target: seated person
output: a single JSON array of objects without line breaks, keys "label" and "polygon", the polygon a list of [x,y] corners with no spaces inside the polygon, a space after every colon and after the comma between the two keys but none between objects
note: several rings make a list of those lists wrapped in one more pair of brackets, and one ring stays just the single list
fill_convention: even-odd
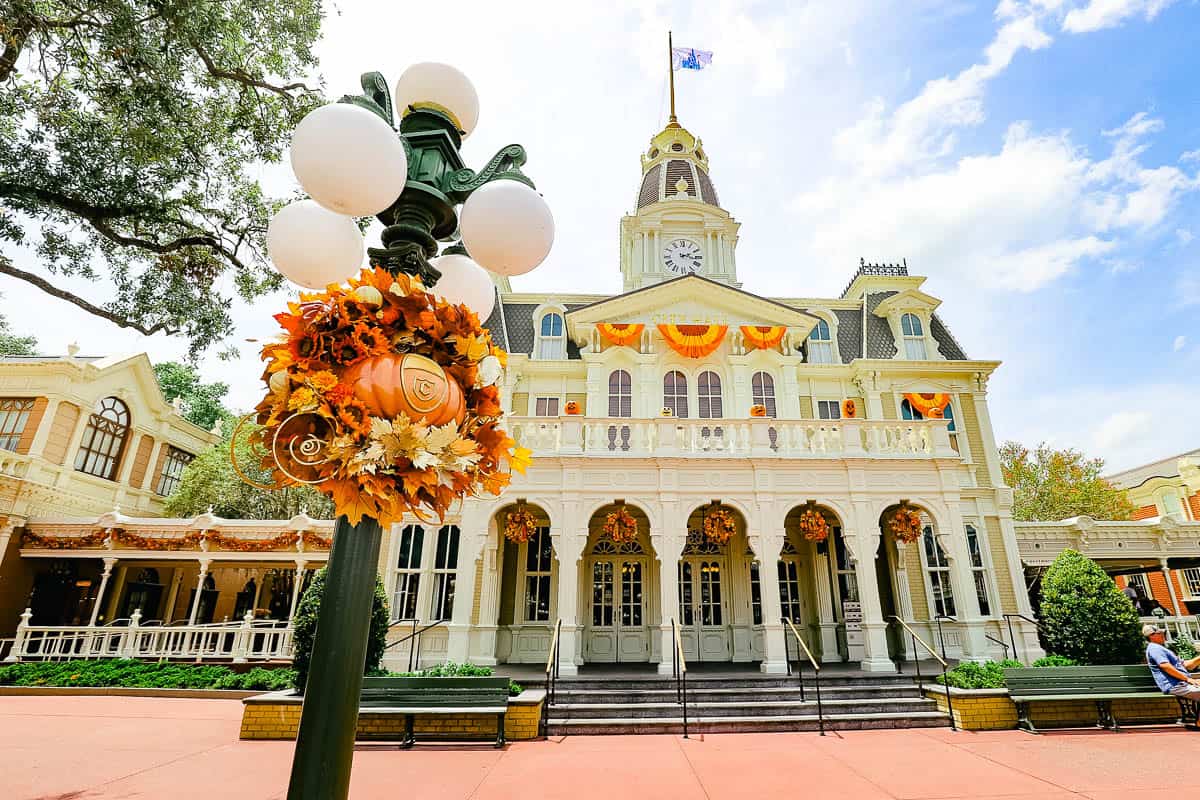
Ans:
[{"label": "seated person", "polygon": [[1149,643],[1146,649],[1146,659],[1156,683],[1162,692],[1176,697],[1196,701],[1200,700],[1200,679],[1190,676],[1188,670],[1194,669],[1200,666],[1200,656],[1185,662],[1165,646],[1166,636],[1165,629],[1152,625],[1144,625],[1142,631]]}]

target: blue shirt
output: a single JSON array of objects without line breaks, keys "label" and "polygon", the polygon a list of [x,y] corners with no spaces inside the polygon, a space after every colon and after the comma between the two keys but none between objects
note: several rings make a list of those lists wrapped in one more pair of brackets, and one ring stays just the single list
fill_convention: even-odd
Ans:
[{"label": "blue shirt", "polygon": [[1146,659],[1156,683],[1162,692],[1169,693],[1172,688],[1185,682],[1165,673],[1160,667],[1160,663],[1168,663],[1183,674],[1188,674],[1183,662],[1176,654],[1164,646],[1156,643],[1150,643],[1146,650]]}]

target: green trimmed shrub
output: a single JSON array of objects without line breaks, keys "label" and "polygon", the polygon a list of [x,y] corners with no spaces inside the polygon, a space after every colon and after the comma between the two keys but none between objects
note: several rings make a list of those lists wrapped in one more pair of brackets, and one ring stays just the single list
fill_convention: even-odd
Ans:
[{"label": "green trimmed shrub", "polygon": [[[494,671],[491,667],[474,665],[467,663],[446,662],[446,663],[411,672],[391,672],[382,674],[397,677],[489,677],[494,676]],[[523,687],[510,679],[509,686],[509,696],[515,696],[521,694]]]},{"label": "green trimmed shrub", "polygon": [[[293,619],[293,666],[295,673],[294,686],[302,695],[311,663],[311,654],[316,632],[321,601],[325,587],[326,569],[322,568],[315,573],[309,586],[302,596]],[[382,581],[377,574],[376,579],[364,673],[371,674],[379,670],[385,649],[389,622],[387,601]]]},{"label": "green trimmed shrub", "polygon": [[1032,667],[1036,668],[1047,667],[1066,667],[1079,665],[1075,660],[1060,655],[1050,654],[1033,662]]},{"label": "green trimmed shrub", "polygon": [[1068,549],[1062,552],[1043,576],[1040,615],[1045,643],[1052,652],[1086,665],[1127,664],[1141,662],[1144,645],[1137,613],[1129,599],[1098,564],[1074,550]]},{"label": "green trimmed shrub", "polygon": [[63,687],[117,687],[142,688],[277,690],[289,687],[294,677],[293,670],[256,668],[240,675],[223,666],[183,664],[164,662],[147,662],[125,659],[55,662],[24,662],[0,668],[0,685]]},{"label": "green trimmed shrub", "polygon": [[1001,688],[1005,687],[1003,668],[1020,668],[1024,666],[1021,662],[1009,659],[1000,661],[989,661],[982,664],[971,662],[963,662],[947,672],[944,681],[942,676],[937,676],[936,681],[955,688],[966,689],[990,689]]}]

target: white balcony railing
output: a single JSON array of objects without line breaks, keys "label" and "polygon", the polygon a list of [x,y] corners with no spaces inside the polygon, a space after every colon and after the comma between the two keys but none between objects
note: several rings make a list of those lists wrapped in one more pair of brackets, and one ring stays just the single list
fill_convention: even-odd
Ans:
[{"label": "white balcony railing", "polygon": [[99,626],[37,626],[28,624],[32,613],[27,609],[21,619],[4,661],[96,659],[108,658],[202,660],[229,660],[235,663],[254,661],[291,660],[292,632],[290,623],[282,621],[254,621],[249,614],[240,622],[187,625],[141,624],[141,611],[136,611],[125,623]]},{"label": "white balcony railing", "polygon": [[795,458],[888,457],[917,458],[960,458],[951,446],[945,420],[899,421],[847,419],[843,420],[783,420],[768,418],[711,420],[666,418],[646,419],[564,416],[560,417],[508,417],[507,424],[519,444],[534,451],[535,455],[598,455],[624,457],[680,456],[753,456]]}]

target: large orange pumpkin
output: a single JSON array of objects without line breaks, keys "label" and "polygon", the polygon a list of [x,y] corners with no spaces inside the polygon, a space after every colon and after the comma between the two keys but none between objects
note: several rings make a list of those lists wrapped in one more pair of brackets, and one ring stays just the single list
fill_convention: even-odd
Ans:
[{"label": "large orange pumpkin", "polygon": [[434,361],[422,355],[410,354],[388,354],[372,357],[352,366],[343,376],[343,381],[353,387],[356,398],[364,403],[372,415],[388,419],[404,414],[414,421],[424,420],[431,425],[442,425],[451,421],[461,423],[465,416],[465,397],[459,384]]}]

